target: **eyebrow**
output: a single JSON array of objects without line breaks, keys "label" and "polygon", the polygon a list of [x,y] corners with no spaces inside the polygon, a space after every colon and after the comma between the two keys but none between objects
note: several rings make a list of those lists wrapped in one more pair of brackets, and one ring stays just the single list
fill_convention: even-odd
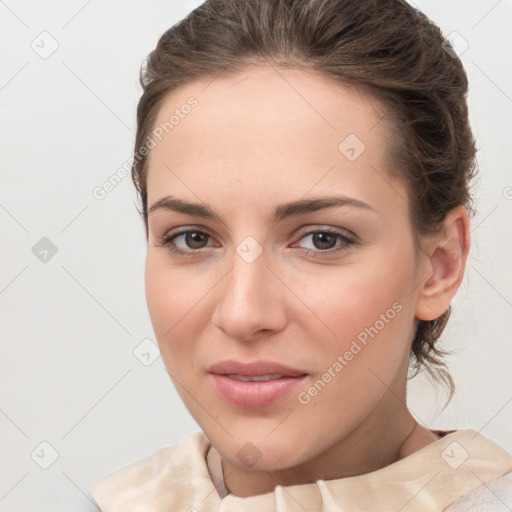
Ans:
[{"label": "eyebrow", "polygon": [[[377,213],[373,207],[363,201],[343,195],[338,195],[308,199],[302,199],[279,205],[275,209],[273,215],[273,221],[280,221],[286,218],[310,213],[329,208],[345,206],[351,206]],[[149,208],[148,215],[158,210],[166,210],[205,218],[222,222],[224,221],[216,212],[206,205],[188,202],[171,196],[161,198],[157,201]]]}]

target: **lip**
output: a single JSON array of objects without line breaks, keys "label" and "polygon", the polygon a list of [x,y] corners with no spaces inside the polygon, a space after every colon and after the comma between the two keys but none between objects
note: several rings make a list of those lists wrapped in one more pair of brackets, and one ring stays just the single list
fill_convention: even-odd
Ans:
[{"label": "lip", "polygon": [[[262,360],[246,363],[231,359],[217,363],[209,368],[208,377],[213,387],[221,397],[236,406],[254,408],[264,407],[272,404],[282,399],[287,395],[297,386],[305,380],[308,374],[301,370],[270,361]],[[251,382],[237,380],[229,377],[228,374],[236,374],[248,376],[269,375],[283,375],[283,377],[266,381]]]},{"label": "lip", "polygon": [[246,363],[232,359],[225,360],[211,366],[206,370],[210,373],[222,375],[235,374],[250,376],[277,374],[283,375],[289,377],[297,377],[307,374],[307,372],[294,368],[286,366],[280,363],[270,361],[260,360]]},{"label": "lip", "polygon": [[232,404],[240,407],[259,408],[270,405],[280,400],[290,393],[292,390],[306,379],[307,375],[291,377],[285,377],[266,381],[252,382],[236,380],[224,375],[209,373],[208,376],[214,389],[226,400]]}]

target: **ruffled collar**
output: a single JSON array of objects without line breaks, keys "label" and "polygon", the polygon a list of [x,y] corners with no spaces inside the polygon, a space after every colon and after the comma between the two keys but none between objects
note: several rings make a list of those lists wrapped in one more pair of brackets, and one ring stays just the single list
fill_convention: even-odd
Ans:
[{"label": "ruffled collar", "polygon": [[276,486],[272,492],[244,498],[229,494],[221,499],[218,490],[221,484],[218,473],[212,480],[208,467],[207,456],[210,465],[220,463],[220,456],[203,432],[192,433],[174,447],[164,447],[147,457],[115,471],[93,485],[91,491],[102,512],[175,512],[179,511],[208,512],[304,512],[335,512],[373,510],[384,512],[439,512],[474,489],[512,470],[512,458],[503,448],[476,431],[468,429],[452,432],[403,459],[371,473],[332,480],[318,480],[313,483],[288,486]]}]

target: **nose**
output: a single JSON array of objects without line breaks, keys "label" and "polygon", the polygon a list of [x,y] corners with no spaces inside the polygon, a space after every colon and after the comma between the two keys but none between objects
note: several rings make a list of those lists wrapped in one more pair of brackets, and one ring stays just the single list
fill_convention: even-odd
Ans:
[{"label": "nose", "polygon": [[285,299],[286,287],[273,269],[269,266],[264,252],[255,261],[249,262],[245,260],[238,254],[234,254],[232,267],[218,285],[218,300],[212,316],[212,323],[227,336],[240,341],[250,341],[263,332],[277,332],[283,329],[286,323],[286,314]]}]

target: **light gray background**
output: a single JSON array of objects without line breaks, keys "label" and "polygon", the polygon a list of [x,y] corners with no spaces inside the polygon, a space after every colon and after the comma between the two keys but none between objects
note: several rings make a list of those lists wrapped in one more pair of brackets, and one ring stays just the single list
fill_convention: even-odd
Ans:
[{"label": "light gray background", "polygon": [[[143,276],[145,252],[144,228],[136,210],[137,199],[129,175],[101,201],[93,198],[93,188],[100,186],[129,159],[135,134],[135,109],[141,91],[137,81],[140,65],[164,31],[202,2],[161,0],[132,2],[1,0],[0,5],[0,144],[1,158],[0,219],[0,298],[1,318],[0,395],[0,511],[97,511],[88,491],[92,483],[108,473],[199,430],[176,394],[155,348],[149,357],[139,355],[155,345],[138,345],[154,339],[145,301]],[[511,422],[512,418],[511,333],[509,322],[512,312],[512,181],[511,162],[512,104],[511,41],[512,0],[416,0],[416,5],[440,25],[446,35],[455,31],[470,45],[461,55],[470,79],[470,114],[479,149],[480,178],[476,189],[479,213],[472,226],[472,246],[464,282],[454,302],[454,312],[444,338],[444,346],[457,352],[448,360],[458,390],[451,404],[441,412],[444,397],[422,376],[410,382],[409,405],[418,420],[432,428],[479,430],[512,453]],[[44,263],[32,251],[45,236],[58,248]],[[50,56],[45,55],[57,42],[59,48]]]}]

